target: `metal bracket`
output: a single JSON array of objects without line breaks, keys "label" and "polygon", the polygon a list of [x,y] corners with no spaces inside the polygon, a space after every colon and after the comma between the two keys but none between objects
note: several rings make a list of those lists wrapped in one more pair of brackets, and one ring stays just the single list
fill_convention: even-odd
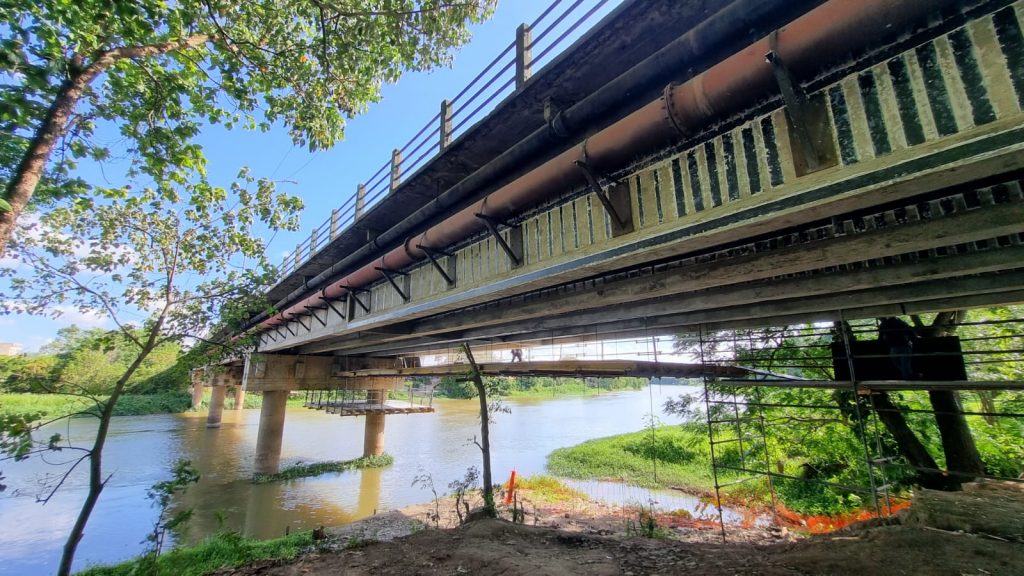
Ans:
[{"label": "metal bracket", "polygon": [[264,334],[269,337],[272,341],[277,342],[277,338],[275,338],[272,332],[268,331],[264,333]]},{"label": "metal bracket", "polygon": [[[586,180],[591,191],[595,194],[610,217],[613,226],[619,234],[633,231],[632,218],[621,213],[620,208],[615,206],[613,200],[600,184],[597,176],[589,165],[585,161],[577,160],[573,162],[582,172]],[[613,183],[613,187],[621,184]]]},{"label": "metal bracket", "polygon": [[773,32],[769,39],[771,49],[765,56],[766,61],[771,65],[777,83],[780,89],[785,106],[786,113],[798,141],[809,171],[813,172],[822,168],[817,148],[811,135],[808,124],[810,116],[808,112],[808,99],[806,93],[794,78],[791,72],[776,51],[777,33]]},{"label": "metal bracket", "polygon": [[346,290],[347,290],[352,294],[352,298],[356,304],[357,304],[365,311],[363,312],[369,313],[370,311],[369,305],[365,304],[358,296],[359,293],[367,293],[370,291],[364,288],[349,286],[345,286]]},{"label": "metal bracket", "polygon": [[283,325],[286,330],[294,337],[298,336],[297,335],[290,327],[288,319],[285,319],[285,323]]},{"label": "metal bracket", "polygon": [[333,301],[325,296],[322,290],[319,299],[322,301],[341,318],[344,320],[347,320],[345,314],[336,307],[334,305]]},{"label": "metal bracket", "polygon": [[513,226],[478,212],[475,216],[482,221],[483,221],[491,235],[513,263],[513,267],[518,267],[522,263],[520,258],[512,249],[500,234],[497,228],[499,224],[504,225],[509,228],[518,228],[518,226]]},{"label": "metal bracket", "polygon": [[408,276],[408,273],[400,271],[387,269],[380,267],[375,267],[375,269],[383,274],[387,280],[401,297],[404,301],[408,302],[410,300],[410,296],[405,293],[395,280],[393,275],[400,275],[404,277]]},{"label": "metal bracket", "polygon": [[326,322],[318,317],[315,311],[324,309],[324,308],[308,306],[304,306],[305,309],[309,311],[311,316],[319,322],[322,326],[326,327]]},{"label": "metal bracket", "polygon": [[452,257],[452,254],[442,250],[438,250],[418,244],[415,246],[425,253],[432,264],[437,271],[443,278],[449,287],[454,286],[455,282],[446,270],[442,267],[438,261],[438,256]]},{"label": "metal bracket", "polygon": [[308,331],[311,331],[311,325],[309,326],[302,322],[302,315],[300,314],[295,314],[297,315],[293,315],[292,319],[296,320],[300,325]]}]

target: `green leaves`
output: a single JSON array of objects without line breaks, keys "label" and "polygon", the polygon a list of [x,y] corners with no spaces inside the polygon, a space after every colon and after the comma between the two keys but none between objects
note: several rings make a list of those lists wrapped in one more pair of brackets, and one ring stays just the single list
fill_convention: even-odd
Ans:
[{"label": "green leaves", "polygon": [[[127,179],[147,182],[166,199],[173,199],[184,185],[206,180],[206,158],[195,140],[206,123],[266,130],[276,121],[285,124],[295,144],[314,150],[328,148],[343,137],[346,121],[379,99],[382,83],[396,81],[405,70],[423,70],[450,62],[450,49],[468,41],[467,24],[487,18],[497,0],[390,0],[386,3],[357,0],[12,0],[0,4],[0,73],[9,79],[0,93],[0,126],[9,137],[0,142],[0,178],[9,206],[0,210],[20,212],[34,195],[38,204],[89,194],[88,184],[74,177],[75,160],[105,161],[114,154],[128,158]],[[114,153],[94,135],[101,120],[117,128],[121,137]],[[10,223],[0,219],[0,235],[10,235]],[[44,165],[21,161],[32,157],[48,159]]]}]

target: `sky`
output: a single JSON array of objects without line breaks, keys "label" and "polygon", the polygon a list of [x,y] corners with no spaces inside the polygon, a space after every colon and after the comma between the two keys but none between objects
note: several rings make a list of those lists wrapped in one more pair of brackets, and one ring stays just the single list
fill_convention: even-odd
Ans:
[{"label": "sky", "polygon": [[[345,139],[330,150],[311,153],[305,148],[293,146],[285,129],[279,125],[264,133],[239,130],[228,131],[221,126],[207,126],[198,140],[205,150],[211,182],[218,185],[228,185],[241,168],[248,165],[256,177],[266,177],[276,181],[280,190],[301,196],[305,205],[300,232],[279,234],[270,240],[268,251],[272,261],[278,262],[351,195],[359,185],[390,159],[392,149],[402,147],[439,111],[441,101],[454,96],[515,39],[515,30],[522,23],[533,22],[554,0],[500,0],[491,20],[471,28],[472,40],[455,53],[453,66],[428,72],[406,74],[396,84],[383,87],[381,101],[371,105],[366,113],[348,122]],[[58,329],[73,324],[85,327],[113,328],[113,324],[102,314],[91,314],[68,308],[56,319],[23,315],[0,316],[0,341],[21,343],[25,352],[34,352],[53,339]],[[534,33],[535,39],[542,28],[575,4],[580,5],[544,39],[533,48],[535,56],[575,20],[592,9],[592,15],[534,67],[534,73],[619,4],[623,0],[557,0],[558,4]],[[83,167],[83,177],[99,185],[120,183],[117,165],[107,165],[102,171],[96,167]]]}]

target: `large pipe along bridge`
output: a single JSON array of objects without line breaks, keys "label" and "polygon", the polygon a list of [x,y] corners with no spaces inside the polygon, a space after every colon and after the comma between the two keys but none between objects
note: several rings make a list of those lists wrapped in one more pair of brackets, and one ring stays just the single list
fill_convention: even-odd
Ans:
[{"label": "large pipe along bridge", "polygon": [[[385,415],[430,411],[387,405],[382,391],[404,386],[407,377],[464,373],[465,366],[420,366],[418,357],[463,343],[513,348],[677,333],[686,329],[714,330],[938,311],[1024,302],[1024,113],[1024,1],[833,0],[825,2],[756,2],[761,38],[746,38],[745,11],[753,3],[737,0],[682,30],[634,31],[664,36],[663,47],[609,81],[620,98],[585,126],[563,125],[588,99],[557,105],[539,130],[555,142],[475,190],[459,184],[440,192],[448,209],[426,201],[417,213],[373,234],[361,249],[334,256],[329,243],[296,278],[285,278],[268,294],[277,312],[254,317],[248,325],[259,345],[241,366],[222,368],[196,381],[222,390],[211,403],[211,425],[218,420],[226,386],[264,393],[256,471],[277,470],[286,398],[291,391],[309,391],[307,405],[345,415],[367,415],[367,453],[379,452]],[[742,379],[742,374],[709,374],[710,366],[554,362],[482,366],[493,374],[655,375],[658,370],[680,375]],[[509,156],[498,156],[477,168],[491,175]],[[669,82],[652,93],[647,85],[674,70]],[[331,240],[349,247],[361,228]],[[547,81],[542,70],[526,83]],[[635,81],[639,98],[622,86]],[[508,155],[526,144],[509,142]],[[597,87],[591,97],[611,98]]]}]

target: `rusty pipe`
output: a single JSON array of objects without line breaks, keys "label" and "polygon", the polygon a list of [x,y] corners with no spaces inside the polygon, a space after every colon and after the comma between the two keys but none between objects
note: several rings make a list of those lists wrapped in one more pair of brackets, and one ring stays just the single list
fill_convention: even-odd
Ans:
[{"label": "rusty pipe", "polygon": [[[515,215],[560,191],[570,190],[587,184],[574,162],[580,160],[601,171],[613,172],[637,158],[698,133],[716,120],[740,112],[779,94],[770,65],[765,60],[769,51],[774,51],[798,77],[810,78],[836,62],[876,44],[893,39],[909,27],[957,0],[830,0],[682,84],[668,86],[661,97],[565,151],[530,172],[407,241],[371,263],[328,285],[322,294],[333,299],[344,295],[350,286],[363,287],[384,277],[376,268],[402,269],[426,257],[416,246],[445,247],[484,230],[477,213],[499,218]],[[260,324],[268,327],[284,321],[285,315],[315,304],[319,297],[313,294]]]}]

